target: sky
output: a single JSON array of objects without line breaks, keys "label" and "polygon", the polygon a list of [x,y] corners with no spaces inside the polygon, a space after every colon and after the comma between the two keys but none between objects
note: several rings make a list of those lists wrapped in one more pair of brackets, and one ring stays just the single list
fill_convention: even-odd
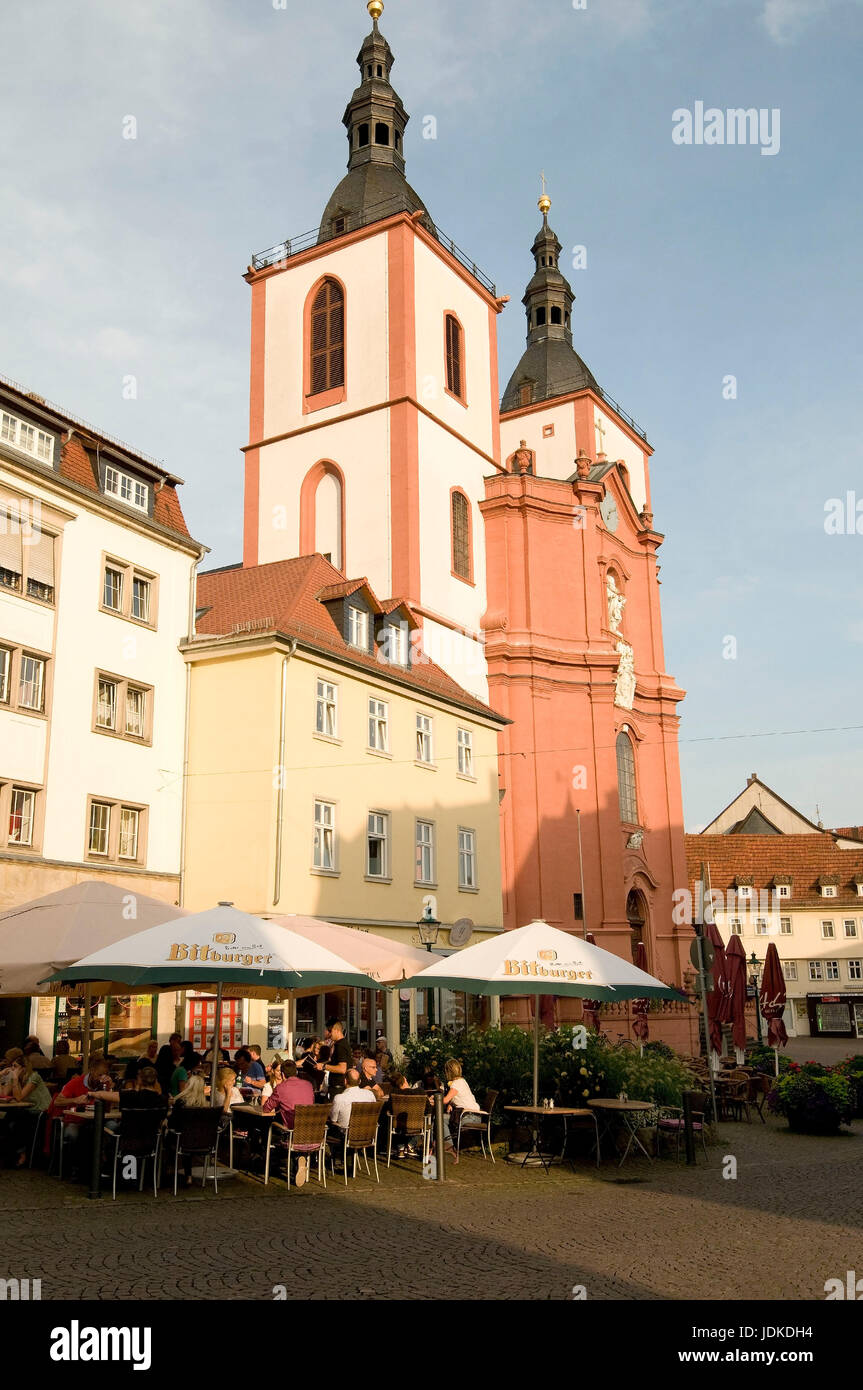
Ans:
[{"label": "sky", "polygon": [[[680,739],[686,829],[699,830],[741,790],[751,772],[828,827],[862,822],[863,474],[857,415],[861,399],[860,84],[863,0],[469,0],[388,0],[381,26],[397,57],[392,80],[413,118],[406,137],[408,176],[437,222],[513,300],[499,322],[502,385],[525,346],[521,297],[531,271],[541,169],[553,200],[550,221],[565,247],[586,247],[586,266],[572,270],[574,344],[604,388],[642,425],[655,451],[651,471],[655,526],[667,537],[660,551],[666,666],[685,690]],[[370,24],[363,0],[76,0],[31,0],[0,11],[3,193],[0,202],[0,372],[160,460],[187,481],[181,496],[191,532],[213,549],[208,565],[241,558],[242,445],[247,442],[249,291],[241,276],[254,252],[315,227],[348,158],[341,115],[358,78],[354,60]],[[699,101],[705,109],[756,108],[766,120],[761,144],[679,143],[672,136]],[[423,139],[423,119],[436,117],[437,139]]]}]

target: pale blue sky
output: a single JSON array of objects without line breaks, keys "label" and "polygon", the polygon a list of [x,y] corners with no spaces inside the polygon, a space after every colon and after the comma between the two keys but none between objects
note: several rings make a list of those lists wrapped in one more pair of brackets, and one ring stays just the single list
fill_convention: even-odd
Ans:
[{"label": "pale blue sky", "polygon": [[[551,221],[565,246],[586,245],[587,269],[573,272],[575,345],[602,384],[645,428],[656,451],[652,471],[655,523],[668,537],[661,553],[667,666],[685,688],[681,751],[687,828],[699,828],[738,791],[751,771],[829,826],[861,821],[861,732],[783,733],[861,725],[863,536],[824,534],[824,502],[852,490],[863,501],[860,439],[860,86],[862,0],[591,0],[577,11],[569,0],[389,1],[381,26],[397,55],[393,81],[414,118],[406,142],[409,176],[436,220],[514,300],[501,320],[501,378],[505,382],[524,345],[520,298],[530,273],[540,168],[545,168],[554,202]],[[362,0],[273,7],[272,0],[31,0],[0,15],[3,194],[0,222],[0,370],[158,458],[187,479],[183,500],[190,527],[222,564],[240,557],[241,455],[247,427],[248,288],[240,278],[252,252],[314,226],[347,161],[341,115],[356,79],[355,55],[370,24]],[[671,112],[701,100],[707,106],[781,109],[781,151],[773,158],[752,147],[674,145]],[[422,116],[438,118],[438,140],[421,139]],[[138,377],[138,400],[122,399],[122,377]],[[738,377],[738,400],[723,400],[724,375]],[[136,116],[138,139],[122,139],[124,116]],[[737,638],[737,660],[723,660],[724,637]]]}]

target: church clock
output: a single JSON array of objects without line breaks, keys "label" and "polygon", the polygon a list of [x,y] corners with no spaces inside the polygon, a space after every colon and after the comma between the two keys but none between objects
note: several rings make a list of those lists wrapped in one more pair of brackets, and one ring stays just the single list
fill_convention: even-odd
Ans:
[{"label": "church clock", "polygon": [[600,505],[600,515],[608,530],[612,532],[616,532],[619,522],[619,516],[615,500],[610,493],[607,492]]}]

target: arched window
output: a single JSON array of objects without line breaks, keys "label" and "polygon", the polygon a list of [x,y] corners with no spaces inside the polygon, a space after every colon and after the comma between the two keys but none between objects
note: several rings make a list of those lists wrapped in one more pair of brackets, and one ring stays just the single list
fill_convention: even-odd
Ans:
[{"label": "arched window", "polygon": [[462,400],[464,395],[463,384],[464,373],[463,368],[463,331],[457,318],[451,314],[447,314],[445,321],[446,371],[447,389]]},{"label": "arched window", "polygon": [[387,124],[383,122],[378,122],[375,126],[375,144],[381,146],[388,146],[390,142],[389,135],[389,128]]},{"label": "arched window", "polygon": [[546,323],[546,307],[538,307],[536,313],[536,326],[544,326]]},{"label": "arched window", "polygon": [[562,312],[561,307],[553,306],[551,310],[551,323],[559,326],[562,322]]},{"label": "arched window", "polygon": [[452,567],[453,574],[472,583],[472,556],[470,507],[467,497],[461,491],[453,490],[451,494]]},{"label": "arched window", "polygon": [[344,296],[341,287],[334,279],[326,278],[314,298],[311,311],[310,362],[310,394],[316,395],[344,385],[345,378],[344,309]]},{"label": "arched window", "polygon": [[358,128],[358,147],[364,147],[370,145],[370,127],[368,123],[361,123]]},{"label": "arched window", "polygon": [[635,758],[632,742],[626,730],[621,730],[617,737],[616,745],[617,770],[620,820],[625,824],[638,824],[638,819],[635,770]]},{"label": "arched window", "polygon": [[328,556],[336,568],[343,570],[345,562],[346,521],[345,514],[345,487],[343,474],[336,464],[323,459],[310,469],[303,481],[300,493],[300,555],[307,555],[317,552]]}]

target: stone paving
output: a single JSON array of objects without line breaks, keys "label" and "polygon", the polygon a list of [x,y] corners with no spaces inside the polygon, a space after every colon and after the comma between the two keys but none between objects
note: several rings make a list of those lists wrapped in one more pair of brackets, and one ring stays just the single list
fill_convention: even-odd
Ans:
[{"label": "stone paving", "polygon": [[[824,1299],[824,1281],[863,1268],[863,1122],[830,1140],[790,1134],[781,1121],[720,1125],[717,1140],[695,1170],[673,1160],[628,1162],[621,1171],[609,1160],[598,1172],[585,1161],[543,1173],[465,1154],[445,1185],[424,1181],[418,1163],[382,1168],[380,1186],[364,1177],[346,1189],[340,1176],[323,1191],[312,1181],[301,1191],[238,1177],[223,1184],[219,1195],[196,1188],[173,1199],[168,1191],[88,1201],[84,1190],[38,1172],[0,1172],[4,1212],[0,1277],[40,1278],[45,1299],[270,1299],[276,1286],[327,1297],[566,1300],[583,1284],[589,1299]],[[737,1178],[723,1178],[729,1155],[737,1160]]]}]

